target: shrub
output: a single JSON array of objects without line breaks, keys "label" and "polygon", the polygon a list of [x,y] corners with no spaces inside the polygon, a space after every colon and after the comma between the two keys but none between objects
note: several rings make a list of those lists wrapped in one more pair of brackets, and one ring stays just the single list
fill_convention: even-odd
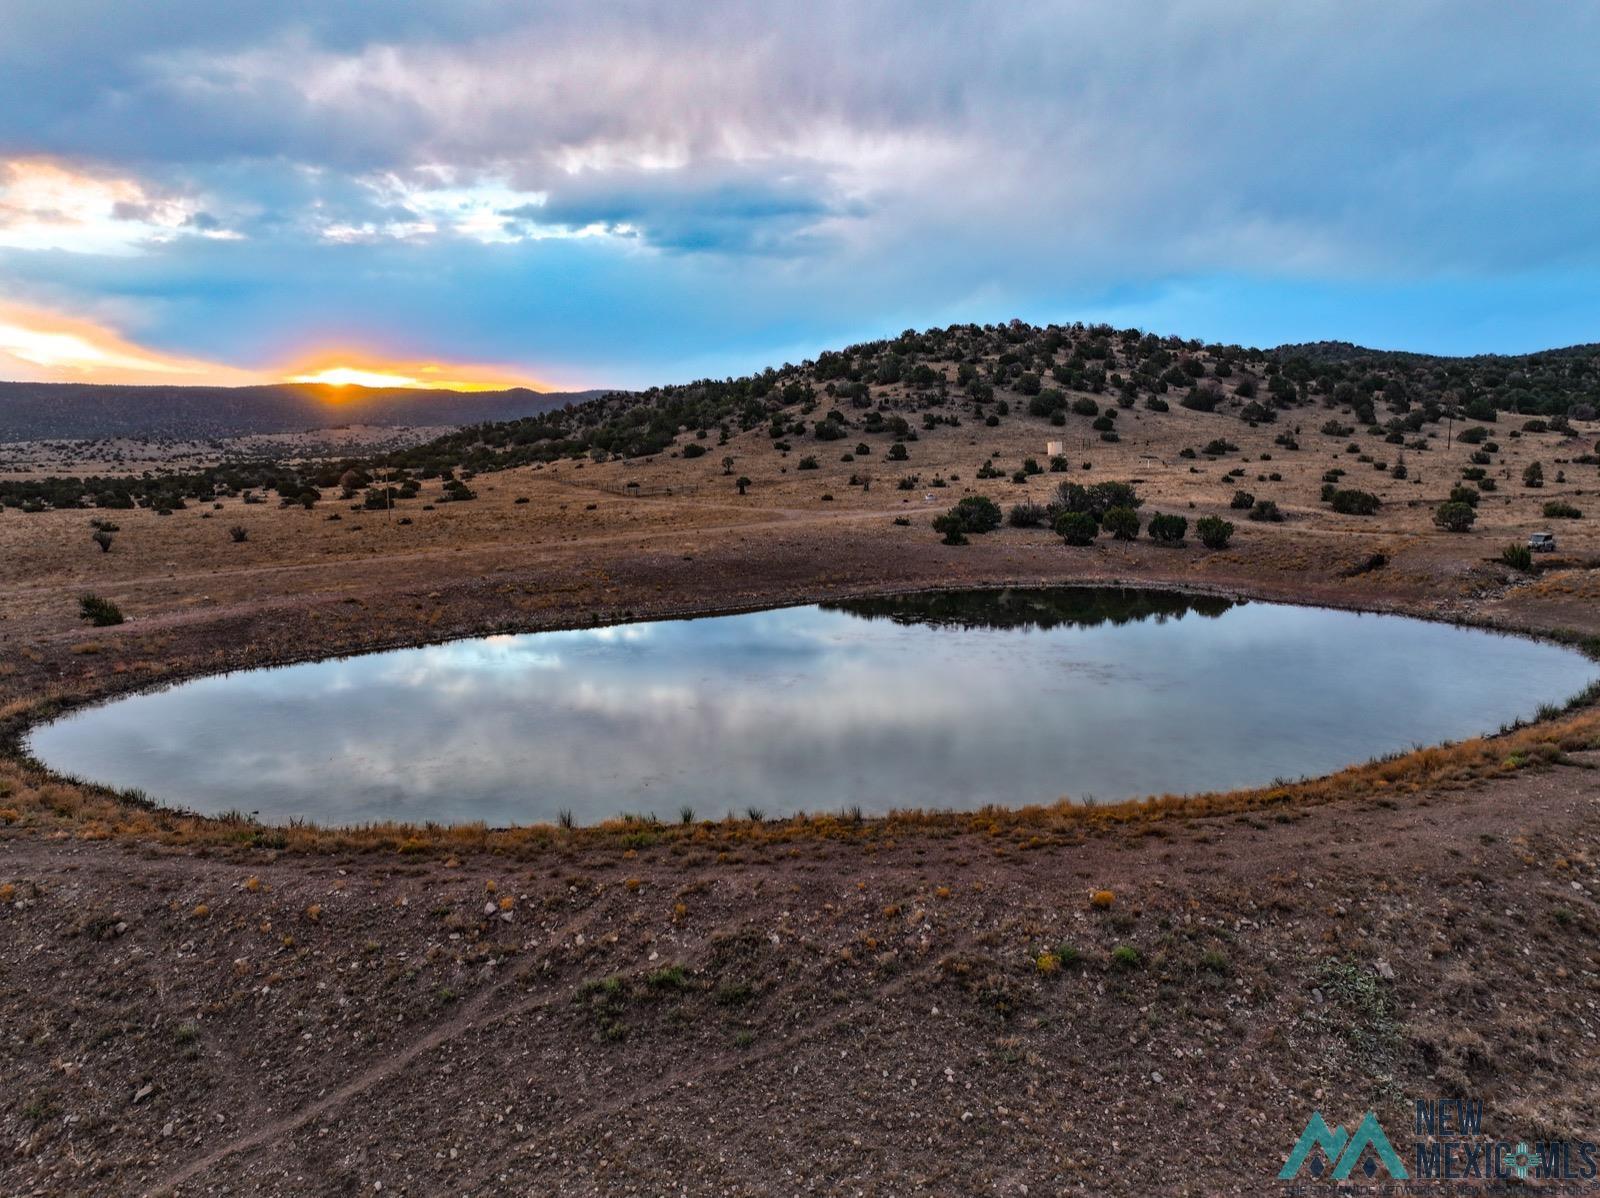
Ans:
[{"label": "shrub", "polygon": [[888,460],[895,461],[903,461],[908,460],[909,456],[908,451],[904,443],[897,441],[891,445],[888,455]]},{"label": "shrub", "polygon": [[1049,511],[1043,504],[1024,502],[1013,505],[1008,514],[1008,522],[1011,526],[1028,528],[1044,525]]},{"label": "shrub", "polygon": [[1055,506],[1058,511],[1088,513],[1100,522],[1109,510],[1120,507],[1136,511],[1143,503],[1131,484],[1126,482],[1100,482],[1087,487],[1070,481],[1061,483],[1057,488]]},{"label": "shrub", "polygon": [[79,597],[80,618],[89,621],[96,627],[114,626],[124,623],[125,618],[121,610],[114,602],[91,593],[86,593]]},{"label": "shrub", "polygon": [[1462,533],[1469,532],[1477,517],[1476,510],[1470,505],[1459,502],[1446,502],[1436,509],[1433,520],[1437,526],[1448,531]]},{"label": "shrub", "polygon": [[1093,544],[1099,532],[1099,526],[1094,517],[1086,512],[1065,511],[1059,515],[1054,524],[1054,530],[1062,537],[1066,544],[1074,546],[1087,546]]},{"label": "shrub", "polygon": [[1205,516],[1196,521],[1196,531],[1203,545],[1211,549],[1221,549],[1226,548],[1235,529],[1232,523],[1215,516]]},{"label": "shrub", "polygon": [[103,528],[95,530],[91,535],[92,541],[99,546],[102,552],[109,552],[114,540],[113,533]]},{"label": "shrub", "polygon": [[1138,537],[1141,526],[1140,518],[1134,509],[1125,507],[1116,507],[1108,510],[1103,518],[1103,527],[1114,539],[1122,541],[1133,541]]},{"label": "shrub", "polygon": [[1274,500],[1259,500],[1248,514],[1248,519],[1259,522],[1283,522],[1284,517]]},{"label": "shrub", "polygon": [[1504,564],[1520,571],[1532,573],[1533,569],[1533,556],[1529,545],[1514,543],[1505,547],[1501,553],[1501,559]]},{"label": "shrub", "polygon": [[948,513],[960,520],[963,532],[980,534],[990,532],[999,527],[1002,520],[1002,513],[1000,507],[985,496],[969,496],[960,500]]},{"label": "shrub", "polygon": [[1365,516],[1374,515],[1381,505],[1381,499],[1374,494],[1355,489],[1342,489],[1333,491],[1329,501],[1334,511],[1339,513]]},{"label": "shrub", "polygon": [[1458,485],[1452,488],[1448,498],[1448,502],[1464,503],[1476,508],[1480,500],[1480,492],[1471,486]]},{"label": "shrub", "polygon": [[801,458],[797,465],[797,470],[815,470],[820,468],[816,456],[806,456]]},{"label": "shrub", "polygon": [[1582,515],[1581,510],[1569,503],[1562,501],[1553,501],[1543,504],[1543,516],[1548,519],[1579,519]]},{"label": "shrub", "polygon": [[1188,524],[1187,517],[1168,514],[1159,514],[1151,517],[1148,527],[1148,534],[1152,540],[1167,544],[1180,544],[1186,536]]},{"label": "shrub", "polygon": [[1113,967],[1117,969],[1126,970],[1137,968],[1141,963],[1142,958],[1136,948],[1128,945],[1118,945],[1110,955],[1110,960]]},{"label": "shrub", "polygon": [[1255,506],[1255,497],[1250,493],[1240,490],[1236,490],[1231,500],[1230,507],[1236,510],[1248,510]]},{"label": "shrub", "polygon": [[963,531],[961,518],[951,512],[933,519],[932,525],[935,530],[943,534],[942,543],[948,545],[964,545],[969,543]]},{"label": "shrub", "polygon": [[1223,438],[1217,438],[1210,441],[1200,451],[1207,456],[1221,456],[1233,452],[1237,452],[1239,447]]},{"label": "shrub", "polygon": [[248,538],[248,530],[245,526],[239,525],[234,525],[228,530],[231,540],[235,543],[240,543],[245,542]]},{"label": "shrub", "polygon": [[1544,480],[1542,465],[1538,462],[1532,462],[1524,470],[1522,476],[1524,486],[1530,488],[1538,488],[1543,486]]}]

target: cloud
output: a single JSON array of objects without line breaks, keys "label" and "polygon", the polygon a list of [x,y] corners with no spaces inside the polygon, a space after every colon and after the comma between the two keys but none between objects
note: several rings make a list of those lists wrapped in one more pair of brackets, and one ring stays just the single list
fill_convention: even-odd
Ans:
[{"label": "cloud", "polygon": [[168,241],[189,231],[215,239],[235,236],[214,217],[200,211],[194,198],[153,190],[137,179],[105,170],[87,170],[45,157],[18,157],[0,161],[0,247],[28,250],[63,250],[76,253],[123,254],[136,252],[148,244]]},{"label": "cloud", "polygon": [[550,230],[601,231],[611,235],[637,238],[650,245],[671,250],[758,253],[796,251],[811,237],[825,236],[828,223],[862,214],[861,203],[841,196],[813,163],[781,163],[757,168],[746,164],[706,163],[693,173],[669,169],[583,170],[535,201],[502,211],[508,234],[547,235]]},{"label": "cloud", "polygon": [[[896,0],[792,6],[445,2],[342,7],[295,0],[268,7],[175,0],[161,11],[103,0],[69,0],[76,19],[60,20],[60,0],[12,0],[0,49],[0,155],[68,172],[61,197],[1,198],[0,281],[94,301],[136,296],[165,339],[271,361],[327,327],[411,359],[453,351],[493,361],[571,364],[604,383],[777,356],[938,320],[1083,315],[1133,294],[1211,295],[1232,340],[1282,327],[1252,295],[1322,288],[1333,325],[1361,323],[1361,296],[1433,295],[1391,308],[1391,343],[1449,326],[1422,305],[1472,295],[1475,331],[1490,328],[1497,285],[1507,329],[1525,313],[1525,279],[1565,276],[1559,294],[1600,293],[1600,161],[1597,9],[1568,5],[1531,21],[1513,7],[1477,0],[1262,5],[1244,0],[943,5]],[[1588,304],[1550,328],[1577,328]]]},{"label": "cloud", "polygon": [[112,330],[94,322],[12,303],[0,303],[0,378],[33,381],[167,383],[184,384],[215,383],[237,385],[261,381],[258,375],[210,362],[150,350],[133,343]]}]

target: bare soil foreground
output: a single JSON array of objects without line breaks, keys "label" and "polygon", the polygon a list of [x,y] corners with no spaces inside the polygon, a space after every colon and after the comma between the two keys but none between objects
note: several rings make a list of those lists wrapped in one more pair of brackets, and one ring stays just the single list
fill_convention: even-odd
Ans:
[{"label": "bare soil foreground", "polygon": [[[961,584],[1122,581],[1378,609],[1592,636],[1600,632],[1600,546],[1589,520],[1563,522],[1563,552],[1531,575],[1499,564],[1499,548],[1541,526],[1537,503],[1581,495],[1593,476],[1484,502],[1473,534],[1439,532],[1429,519],[1461,465],[1438,445],[1403,482],[1373,473],[1385,507],[1371,518],[1330,513],[1316,495],[1344,440],[1306,431],[1306,449],[1227,480],[1222,471],[1270,450],[1270,431],[1232,423],[1233,461],[1178,460],[1172,447],[1202,439],[1209,417],[1173,411],[1169,441],[1094,445],[1092,479],[1137,477],[1150,510],[1226,515],[1236,486],[1274,497],[1286,523],[1244,523],[1225,551],[1113,542],[1073,550],[1044,529],[1005,528],[960,547],[940,545],[928,519],[962,496],[989,455],[1007,467],[1044,447],[1020,424],[929,435],[913,447],[918,489],[851,486],[840,462],[793,474],[753,431],[724,450],[754,482],[743,497],[712,457],[527,468],[478,476],[476,501],[395,513],[259,505],[117,512],[117,543],[101,554],[81,510],[0,514],[0,705],[10,742],[0,780],[0,1194],[792,1195],[1266,1194],[1313,1110],[1351,1131],[1371,1109],[1413,1173],[1416,1099],[1481,1098],[1486,1135],[1511,1142],[1600,1141],[1600,712],[1586,708],[1495,739],[1428,751],[1301,786],[1122,807],[670,827],[319,831],[185,818],[46,775],[15,750],[23,724],[61,706],[188,674],[481,633]],[[1576,450],[1532,433],[1506,452],[1508,475]],[[75,611],[85,589],[120,603],[128,624],[86,629]],[[1043,499],[1060,475],[987,487],[1000,500]],[[1130,728],[1124,751],[1160,751],[1157,730]]]}]

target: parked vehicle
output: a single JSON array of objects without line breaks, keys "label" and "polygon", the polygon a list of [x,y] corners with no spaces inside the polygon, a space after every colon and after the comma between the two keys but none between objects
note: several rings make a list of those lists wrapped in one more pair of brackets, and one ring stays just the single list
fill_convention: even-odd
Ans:
[{"label": "parked vehicle", "polygon": [[1531,551],[1538,552],[1554,552],[1557,546],[1554,534],[1549,532],[1539,532],[1533,534],[1529,537],[1528,546]]}]

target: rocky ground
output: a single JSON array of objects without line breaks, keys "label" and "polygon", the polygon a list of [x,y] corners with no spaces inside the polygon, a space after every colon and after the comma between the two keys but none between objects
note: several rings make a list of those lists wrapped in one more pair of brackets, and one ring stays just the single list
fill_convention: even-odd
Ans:
[{"label": "rocky ground", "polygon": [[128,844],[14,837],[0,845],[0,1007],[7,1081],[0,1180],[6,1194],[339,1194],[1264,1194],[1312,1108],[1353,1123],[1366,1108],[1407,1130],[1412,1097],[1465,1093],[1486,1099],[1490,1130],[1511,1139],[1594,1135],[1600,912],[1600,753],[1462,788],[1253,816],[1183,820],[1041,848],[972,832],[865,845],[800,842],[713,853],[688,845],[508,858],[193,852]]},{"label": "rocky ground", "polygon": [[[1402,762],[1353,786],[1127,821],[949,821],[841,835],[716,827],[675,835],[552,836],[492,851],[473,840],[364,841],[208,825],[205,835],[40,772],[10,751],[0,766],[0,1194],[1249,1194],[1282,1192],[1274,1177],[1312,1108],[1350,1126],[1369,1108],[1408,1146],[1412,1098],[1481,1096],[1496,1136],[1596,1138],[1598,751],[1593,719],[1478,751],[1469,770]],[[1174,412],[1171,443],[1096,447],[1089,477],[1141,477],[1153,510],[1224,514],[1236,483],[1280,500],[1286,524],[1244,523],[1228,551],[1113,544],[1071,551],[1043,530],[1004,529],[963,547],[941,547],[926,520],[967,490],[982,459],[1033,453],[1026,430],[931,435],[913,446],[916,471],[951,484],[933,490],[851,486],[842,462],[800,475],[755,439],[732,447],[757,485],[742,499],[709,459],[512,471],[475,480],[479,500],[398,515],[253,506],[124,513],[112,552],[98,552],[82,512],[1,515],[0,717],[11,735],[44,710],[187,674],[460,635],[966,583],[1128,581],[1594,634],[1600,631],[1600,546],[1586,518],[1560,530],[1566,551],[1533,576],[1497,564],[1500,545],[1538,525],[1537,503],[1559,495],[1582,505],[1586,478],[1484,504],[1479,533],[1437,533],[1427,515],[1455,474],[1444,458],[1379,484],[1388,501],[1378,518],[1338,517],[1316,503],[1319,475],[1343,448],[1308,431],[1299,459],[1261,463],[1271,431],[1239,428],[1236,460],[1190,466],[1167,451],[1200,434]],[[130,622],[101,630],[80,625],[75,599],[90,588],[119,601]],[[1564,441],[1527,437],[1507,451],[1555,465]],[[1007,504],[1060,478],[983,486]],[[1221,477],[1248,460],[1263,483]]]}]

